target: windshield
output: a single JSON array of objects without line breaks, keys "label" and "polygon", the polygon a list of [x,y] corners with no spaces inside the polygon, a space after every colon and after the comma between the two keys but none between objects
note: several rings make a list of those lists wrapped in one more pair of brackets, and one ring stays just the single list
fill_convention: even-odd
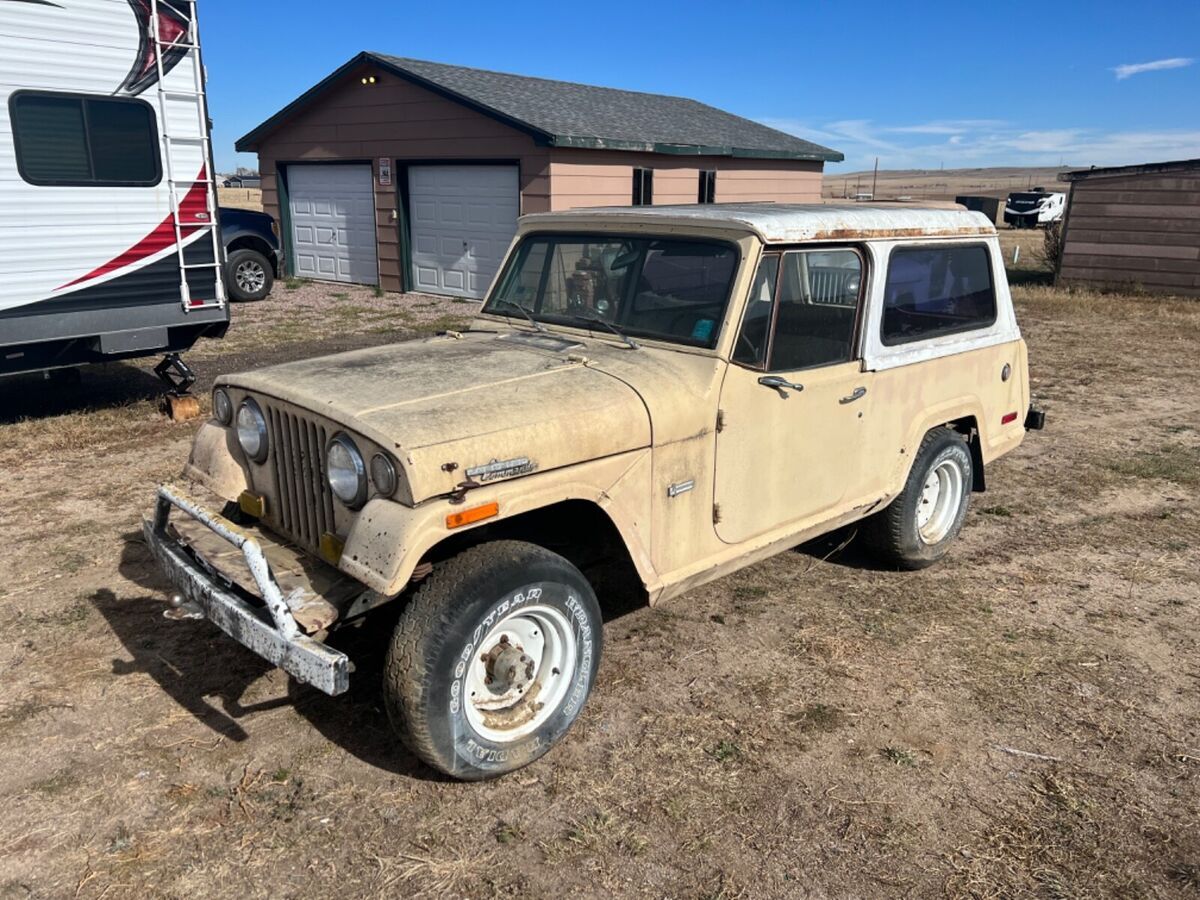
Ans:
[{"label": "windshield", "polygon": [[624,334],[710,348],[715,346],[738,262],[738,251],[731,245],[709,241],[613,235],[580,236],[536,234],[522,240],[482,312],[506,316],[521,315],[514,305],[521,307],[536,321],[590,328],[587,319],[598,319]]}]

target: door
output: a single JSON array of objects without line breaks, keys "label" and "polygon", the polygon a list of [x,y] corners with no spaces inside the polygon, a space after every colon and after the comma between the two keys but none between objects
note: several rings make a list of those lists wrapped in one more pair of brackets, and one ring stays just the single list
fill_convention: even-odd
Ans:
[{"label": "door", "polygon": [[721,393],[722,427],[717,435],[715,472],[716,532],[723,542],[738,543],[794,522],[798,528],[840,514],[846,501],[858,498],[866,472],[863,450],[869,421],[871,374],[863,372],[857,349],[856,331],[862,294],[863,258],[855,249],[836,249],[765,255],[751,293]]},{"label": "door", "polygon": [[474,299],[482,299],[497,271],[515,233],[519,209],[519,180],[517,166],[453,165],[418,165],[409,168],[409,202],[414,286],[416,290]]},{"label": "door", "polygon": [[371,164],[314,164],[289,166],[287,172],[289,194],[294,270],[298,276],[321,280],[374,285],[378,283],[377,243],[375,221],[374,180]]}]

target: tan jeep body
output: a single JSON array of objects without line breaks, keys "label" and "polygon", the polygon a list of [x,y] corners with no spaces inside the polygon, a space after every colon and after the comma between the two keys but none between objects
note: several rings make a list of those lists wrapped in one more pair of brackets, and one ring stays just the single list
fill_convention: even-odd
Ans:
[{"label": "tan jeep body", "polygon": [[[714,350],[640,338],[636,349],[601,328],[552,326],[541,335],[517,313],[479,315],[466,332],[315,359],[303,360],[219,379],[236,408],[248,395],[260,405],[271,429],[271,454],[261,465],[244,457],[233,429],[211,422],[200,428],[184,476],[211,502],[238,501],[245,493],[261,502],[261,523],[244,529],[265,544],[289,544],[349,575],[381,601],[401,595],[420,563],[436,558],[438,545],[480,527],[502,536],[506,524],[540,509],[572,516],[589,503],[613,524],[651,602],[660,601],[883,508],[903,489],[916,450],[929,429],[948,424],[971,439],[977,489],[985,467],[1023,441],[1029,398],[1026,349],[1016,324],[994,228],[982,215],[961,210],[855,205],[772,206],[764,205],[586,210],[523,217],[515,243],[536,232],[703,237],[735,244],[740,260]],[[758,382],[763,373],[729,362],[755,274],[764,252],[818,246],[855,248],[866,264],[854,360],[784,376],[803,383],[803,391],[772,390]],[[969,242],[989,247],[997,314],[992,326],[911,345],[885,346],[878,339],[884,272],[893,247]],[[351,436],[367,459],[381,451],[395,461],[401,485],[392,497],[373,496],[356,512],[331,499],[320,483],[326,444],[339,431]],[[454,529],[446,517],[496,504],[497,515]]]}]

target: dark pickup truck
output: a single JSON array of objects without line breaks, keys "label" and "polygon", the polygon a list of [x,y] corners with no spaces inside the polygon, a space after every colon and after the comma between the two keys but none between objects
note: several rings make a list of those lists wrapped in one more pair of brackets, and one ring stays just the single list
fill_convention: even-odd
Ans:
[{"label": "dark pickup truck", "polygon": [[221,207],[219,213],[222,239],[227,259],[225,269],[227,290],[232,300],[251,301],[263,299],[270,293],[275,277],[282,274],[284,261],[276,221],[269,214],[249,210]]}]

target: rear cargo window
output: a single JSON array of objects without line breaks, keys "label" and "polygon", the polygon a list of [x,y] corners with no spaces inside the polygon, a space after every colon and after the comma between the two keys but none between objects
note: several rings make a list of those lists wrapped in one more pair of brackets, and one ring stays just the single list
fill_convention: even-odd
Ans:
[{"label": "rear cargo window", "polygon": [[897,248],[890,256],[886,281],[881,336],[884,345],[895,345],[991,326],[996,320],[996,304],[988,249],[981,245]]},{"label": "rear cargo window", "polygon": [[25,182],[38,185],[107,186],[148,186],[160,181],[159,139],[153,110],[145,101],[78,95],[20,92],[11,99],[11,116],[19,171]]}]

